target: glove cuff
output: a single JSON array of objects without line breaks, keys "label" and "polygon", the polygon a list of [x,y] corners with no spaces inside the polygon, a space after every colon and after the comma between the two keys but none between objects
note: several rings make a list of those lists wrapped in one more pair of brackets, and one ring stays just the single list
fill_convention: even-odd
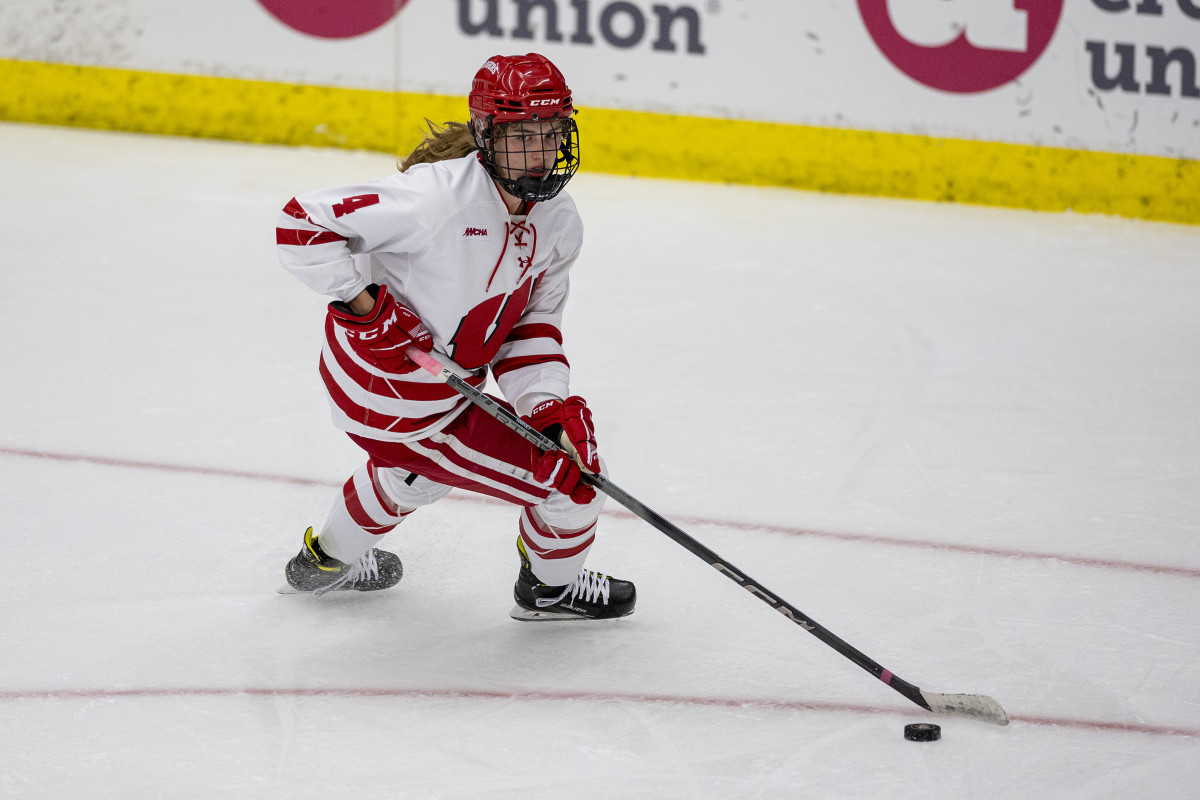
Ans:
[{"label": "glove cuff", "polygon": [[364,325],[371,324],[379,318],[391,298],[386,286],[371,284],[365,289],[375,302],[372,308],[366,315],[359,316],[353,313],[347,303],[343,301],[334,301],[328,304],[329,312],[339,323],[347,325]]}]

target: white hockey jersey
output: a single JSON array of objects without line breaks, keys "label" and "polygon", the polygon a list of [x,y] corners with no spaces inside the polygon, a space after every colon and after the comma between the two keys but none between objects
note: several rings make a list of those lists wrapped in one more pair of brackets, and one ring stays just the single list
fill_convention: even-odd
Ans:
[{"label": "white hockey jersey", "polygon": [[[532,204],[525,216],[511,216],[499,192],[474,152],[460,159],[419,165],[378,181],[321,190],[297,196],[284,207],[277,230],[277,248],[282,266],[316,292],[348,301],[372,283],[387,285],[397,301],[410,307],[431,331],[435,351],[472,372],[467,378],[475,386],[484,384],[489,366],[504,396],[523,412],[532,398],[569,396],[569,366],[562,347],[561,322],[569,287],[568,273],[582,245],[582,223],[572,200],[564,191],[550,201]],[[352,434],[387,441],[413,441],[444,427],[469,401],[416,365],[403,374],[386,373],[355,355],[342,329],[327,319],[320,369],[329,397],[335,425]]]}]

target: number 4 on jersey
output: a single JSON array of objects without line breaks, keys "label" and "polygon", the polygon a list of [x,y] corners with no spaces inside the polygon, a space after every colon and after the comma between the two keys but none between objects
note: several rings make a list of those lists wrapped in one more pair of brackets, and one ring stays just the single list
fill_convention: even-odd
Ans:
[{"label": "number 4 on jersey", "polygon": [[334,204],[332,208],[336,219],[365,207],[380,203],[380,199],[378,194],[367,194],[344,198],[342,202]]}]

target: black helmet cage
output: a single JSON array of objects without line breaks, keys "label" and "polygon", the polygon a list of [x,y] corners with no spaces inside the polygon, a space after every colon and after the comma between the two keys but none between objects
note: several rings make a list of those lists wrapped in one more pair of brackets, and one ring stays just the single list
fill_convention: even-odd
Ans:
[{"label": "black helmet cage", "polygon": [[[523,122],[513,122],[496,124],[493,117],[475,118],[473,128],[475,141],[481,152],[483,165],[491,177],[508,193],[520,199],[530,202],[545,201],[557,196],[579,168],[579,131],[574,119],[569,117],[549,117],[549,121],[560,120],[562,124],[562,139],[554,156],[553,167],[539,176],[521,174],[516,178],[505,177],[497,166],[495,160],[497,139],[509,137],[517,138],[517,134],[508,132]],[[510,161],[514,153],[531,152],[523,147],[508,149]],[[530,121],[540,121],[535,113]]]}]

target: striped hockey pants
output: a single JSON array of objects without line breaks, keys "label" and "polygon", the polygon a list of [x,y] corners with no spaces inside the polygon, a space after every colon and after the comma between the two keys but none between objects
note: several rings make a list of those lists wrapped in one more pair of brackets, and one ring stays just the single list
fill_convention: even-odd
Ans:
[{"label": "striped hockey pants", "polygon": [[416,442],[397,443],[350,436],[371,458],[347,480],[319,535],[323,551],[346,563],[352,563],[416,509],[441,499],[454,487],[495,497],[521,506],[518,529],[536,576],[546,585],[570,584],[582,567],[594,539],[596,523],[606,497],[601,492],[587,505],[576,504],[568,497],[535,481],[530,469],[540,451],[474,405],[469,406],[444,430]]}]

